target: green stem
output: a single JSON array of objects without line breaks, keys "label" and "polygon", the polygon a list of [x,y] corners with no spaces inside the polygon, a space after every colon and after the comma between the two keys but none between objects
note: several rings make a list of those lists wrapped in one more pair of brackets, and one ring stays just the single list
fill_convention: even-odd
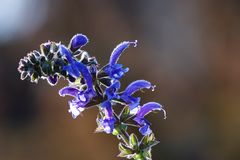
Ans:
[{"label": "green stem", "polygon": [[122,140],[125,144],[127,146],[129,146],[129,136],[127,132],[122,130],[120,130],[119,135]]}]

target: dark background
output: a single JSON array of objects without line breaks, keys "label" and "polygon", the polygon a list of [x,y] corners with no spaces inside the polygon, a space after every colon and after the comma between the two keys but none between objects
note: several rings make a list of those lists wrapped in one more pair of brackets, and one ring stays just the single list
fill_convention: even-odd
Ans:
[{"label": "dark background", "polygon": [[84,33],[89,37],[90,43],[84,48],[92,55],[96,56],[102,65],[107,63],[112,49],[120,42],[126,40],[139,40],[138,47],[127,50],[119,60],[131,69],[123,80],[123,87],[132,81],[138,79],[146,79],[157,85],[156,92],[147,91],[143,96],[143,102],[156,101],[164,105],[169,117],[164,121],[161,113],[148,115],[155,134],[162,142],[153,149],[153,160],[240,160],[240,18],[240,4],[238,0],[210,0],[107,0],[91,0],[87,1],[67,0],[0,0],[0,139],[0,160],[70,160],[74,159],[89,160],[105,160],[122,159],[114,157],[118,154],[117,141],[114,136],[103,134],[94,134],[97,109],[86,110],[81,116],[74,121],[68,111],[67,98],[60,98],[57,91],[67,83],[62,80],[57,87],[51,87],[44,81],[40,81],[38,85],[25,81],[21,81],[17,69],[19,60],[29,52],[35,49],[39,49],[39,44],[48,40],[68,42],[75,33]]}]

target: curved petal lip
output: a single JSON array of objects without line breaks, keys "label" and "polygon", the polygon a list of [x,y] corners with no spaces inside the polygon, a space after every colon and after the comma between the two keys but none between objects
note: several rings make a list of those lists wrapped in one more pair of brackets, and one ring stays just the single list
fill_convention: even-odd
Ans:
[{"label": "curved petal lip", "polygon": [[152,87],[151,83],[149,81],[143,80],[137,80],[133,82],[127,86],[123,94],[126,95],[131,95],[135,93],[137,91],[141,89],[147,88],[148,89]]},{"label": "curved petal lip", "polygon": [[79,89],[72,87],[69,86],[65,87],[59,90],[59,95],[62,96],[69,95],[67,96],[77,97],[78,93],[79,93]]},{"label": "curved petal lip", "polygon": [[133,45],[135,48],[137,45],[137,40],[133,41],[125,41],[117,45],[112,52],[111,57],[110,55],[109,65],[113,65],[116,64],[119,58],[123,51],[131,45]]},{"label": "curved petal lip", "polygon": [[149,113],[153,111],[157,110],[161,111],[160,110],[164,111],[164,117],[165,115],[165,111],[162,106],[158,103],[154,102],[149,102],[145,104],[141,107],[140,108],[137,114],[137,116],[142,118]]}]

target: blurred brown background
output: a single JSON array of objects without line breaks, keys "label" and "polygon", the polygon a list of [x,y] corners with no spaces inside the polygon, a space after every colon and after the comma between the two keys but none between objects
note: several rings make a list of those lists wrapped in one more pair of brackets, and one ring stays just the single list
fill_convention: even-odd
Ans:
[{"label": "blurred brown background", "polygon": [[121,159],[114,156],[118,155],[117,140],[110,135],[102,134],[92,134],[96,126],[95,120],[98,109],[91,109],[84,112],[82,117],[73,120],[68,112],[67,98],[58,97],[58,90],[66,84],[63,80],[57,87],[48,86],[47,82],[41,81],[36,85],[26,81],[21,81],[17,71],[18,61],[30,51],[39,48],[39,44],[48,40],[68,42],[75,33],[85,33],[90,39],[90,43],[84,48],[92,55],[96,56],[101,64],[106,64],[113,48],[120,42],[124,40],[139,40],[138,47],[128,49],[119,60],[131,69],[123,80],[123,87],[134,80],[143,78],[152,82],[157,85],[156,91],[143,93],[143,102],[156,101],[164,105],[168,113],[168,119],[163,121],[162,114],[153,114],[147,117],[154,123],[152,127],[161,143],[153,149],[153,160],[240,160],[240,18],[240,0],[210,0],[144,0],[91,0],[87,1],[73,0],[0,0],[0,131],[0,160],[69,160],[73,159],[90,160],[106,160]]}]

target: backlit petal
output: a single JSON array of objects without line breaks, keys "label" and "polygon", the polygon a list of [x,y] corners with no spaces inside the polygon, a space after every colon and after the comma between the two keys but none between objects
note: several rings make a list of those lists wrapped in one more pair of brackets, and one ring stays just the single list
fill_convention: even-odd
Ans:
[{"label": "backlit petal", "polygon": [[59,94],[60,96],[64,96],[69,95],[67,96],[77,97],[79,92],[79,89],[72,87],[68,86],[66,87],[65,87],[60,90],[59,89]]},{"label": "backlit petal", "polygon": [[164,113],[164,118],[166,118],[166,113],[162,106],[158,103],[154,102],[150,102],[145,104],[141,107],[140,108],[137,114],[137,117],[142,118],[149,113],[153,111],[160,110],[158,111],[163,111]]},{"label": "backlit petal", "polygon": [[117,47],[113,50],[111,55],[110,58],[109,64],[110,66],[116,64],[119,58],[123,51],[131,45],[134,45],[135,48],[137,45],[137,40],[133,41],[135,42],[131,41],[133,42],[129,41],[125,41],[116,46]]},{"label": "backlit petal", "polygon": [[89,41],[89,40],[86,35],[81,34],[77,34],[73,36],[70,42],[70,49],[72,50],[76,50],[87,44]]},{"label": "backlit petal", "polygon": [[123,94],[126,95],[131,95],[135,93],[137,91],[141,89],[148,88],[146,89],[150,89],[152,87],[151,83],[145,80],[137,80],[128,85]]}]

